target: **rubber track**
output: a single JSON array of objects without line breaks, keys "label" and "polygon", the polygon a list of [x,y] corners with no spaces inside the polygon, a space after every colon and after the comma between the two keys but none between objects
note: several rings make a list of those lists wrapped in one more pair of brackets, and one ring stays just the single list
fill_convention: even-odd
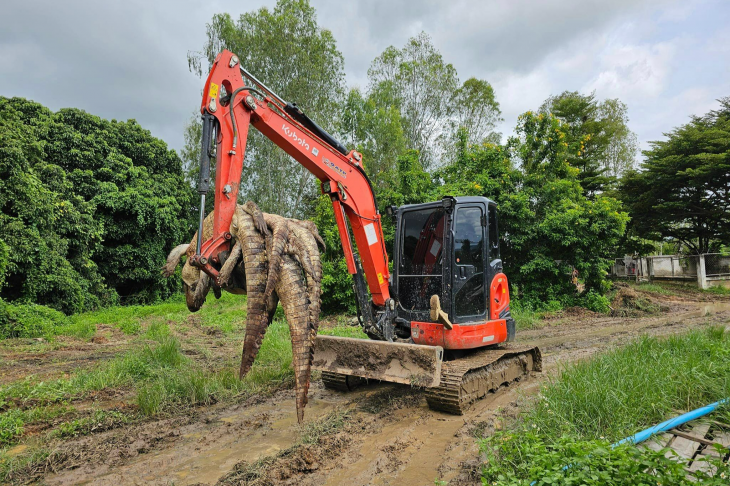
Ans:
[{"label": "rubber track", "polygon": [[[542,371],[542,361],[540,352],[538,348],[529,346],[506,346],[498,348],[479,350],[468,356],[451,361],[442,362],[442,371],[440,386],[426,389],[426,397],[428,404],[431,409],[461,416],[473,402],[481,397],[478,392],[468,393],[461,389],[463,384],[471,383],[475,380],[485,380],[499,363],[524,367],[522,375],[528,374],[532,371]],[[532,354],[532,370],[524,370],[526,363],[524,357],[528,354]],[[490,386],[489,391],[499,388],[503,383],[498,383],[494,386]],[[485,370],[483,374],[478,370]],[[518,359],[519,363],[513,361]]]},{"label": "rubber track", "polygon": [[353,390],[367,380],[361,378],[343,374],[322,371],[322,380],[325,388],[344,392],[348,392]]}]

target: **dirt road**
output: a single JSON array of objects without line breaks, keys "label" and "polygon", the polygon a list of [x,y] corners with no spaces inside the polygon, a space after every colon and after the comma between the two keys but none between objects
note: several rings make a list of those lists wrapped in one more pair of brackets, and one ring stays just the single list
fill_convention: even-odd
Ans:
[{"label": "dirt road", "polygon": [[325,390],[318,379],[312,386],[304,427],[297,425],[293,389],[281,392],[272,397],[231,405],[221,405],[160,420],[138,424],[82,438],[64,444],[64,470],[45,475],[42,483],[50,485],[88,484],[99,485],[149,484],[162,485],[222,484],[429,485],[438,480],[454,484],[479,484],[479,458],[475,435],[488,434],[501,424],[500,417],[515,415],[519,410],[520,397],[538,392],[541,384],[563,364],[586,358],[603,349],[620,345],[641,334],[666,335],[713,324],[730,325],[730,302],[708,302],[674,299],[665,301],[668,311],[652,317],[612,318],[580,313],[548,321],[543,328],[519,332],[517,341],[541,346],[546,371],[500,391],[477,404],[463,417],[429,411],[421,392],[406,387],[388,384],[369,384],[347,395]]}]

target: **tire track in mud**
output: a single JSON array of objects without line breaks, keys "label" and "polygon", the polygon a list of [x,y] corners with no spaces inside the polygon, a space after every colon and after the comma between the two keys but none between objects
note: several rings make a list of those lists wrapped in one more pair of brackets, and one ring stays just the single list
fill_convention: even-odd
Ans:
[{"label": "tire track in mud", "polygon": [[[520,397],[536,393],[547,378],[558,370],[561,364],[587,358],[604,349],[621,345],[641,334],[666,335],[712,324],[730,325],[730,303],[682,303],[672,314],[640,318],[573,318],[563,324],[518,332],[518,342],[541,346],[546,371],[507,387],[479,402],[462,416],[452,416],[429,410],[422,393],[395,384],[370,384],[346,395],[324,389],[320,382],[314,383],[305,415],[305,424],[315,424],[337,410],[349,410],[343,427],[325,435],[315,444],[300,444],[302,428],[297,424],[293,390],[286,390],[257,403],[214,406],[179,424],[160,420],[100,434],[64,444],[66,448],[86,448],[90,453],[88,463],[43,478],[46,485],[61,485],[83,483],[97,485],[152,484],[223,484],[432,485],[437,478],[453,484],[480,484],[478,473],[480,462],[474,430],[488,434],[500,426],[500,417],[516,416],[519,412]],[[100,446],[106,442],[119,443],[119,449],[139,447],[126,456]],[[94,447],[107,453],[94,455]]]}]

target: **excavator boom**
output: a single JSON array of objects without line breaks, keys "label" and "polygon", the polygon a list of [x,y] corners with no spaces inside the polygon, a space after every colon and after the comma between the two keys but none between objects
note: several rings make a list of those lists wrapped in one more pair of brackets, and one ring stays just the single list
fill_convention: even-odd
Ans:
[{"label": "excavator boom", "polygon": [[205,242],[199,241],[193,263],[216,280],[218,273],[216,266],[220,260],[219,254],[231,248],[229,228],[236,206],[249,126],[253,126],[301,164],[321,181],[322,192],[330,196],[339,230],[349,273],[358,275],[358,261],[351,242],[350,227],[361,259],[365,280],[375,306],[384,307],[390,301],[388,259],[383,239],[381,219],[370,183],[361,163],[361,155],[353,150],[346,153],[344,147],[305,115],[293,104],[287,103],[259,82],[257,87],[244,85],[239,59],[232,52],[225,50],[218,55],[206,80],[201,108],[203,119],[203,149],[201,153],[201,172],[198,190],[201,196],[201,229],[205,196],[209,190],[210,158],[215,157],[216,170],[214,192],[215,200],[213,237]]}]

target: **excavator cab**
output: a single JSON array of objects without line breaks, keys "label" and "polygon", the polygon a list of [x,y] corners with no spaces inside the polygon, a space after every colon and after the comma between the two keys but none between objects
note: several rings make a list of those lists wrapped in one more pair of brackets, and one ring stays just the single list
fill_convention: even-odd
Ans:
[{"label": "excavator cab", "polygon": [[[507,278],[502,271],[502,262],[500,258],[497,209],[496,203],[484,197],[446,197],[437,202],[402,206],[395,211],[397,226],[394,251],[393,292],[397,301],[398,327],[395,333],[402,336],[407,327],[415,344],[441,345],[445,349],[463,349],[481,347],[510,340],[514,337],[514,321],[510,316]],[[433,323],[434,304],[442,310],[441,323]]]}]

